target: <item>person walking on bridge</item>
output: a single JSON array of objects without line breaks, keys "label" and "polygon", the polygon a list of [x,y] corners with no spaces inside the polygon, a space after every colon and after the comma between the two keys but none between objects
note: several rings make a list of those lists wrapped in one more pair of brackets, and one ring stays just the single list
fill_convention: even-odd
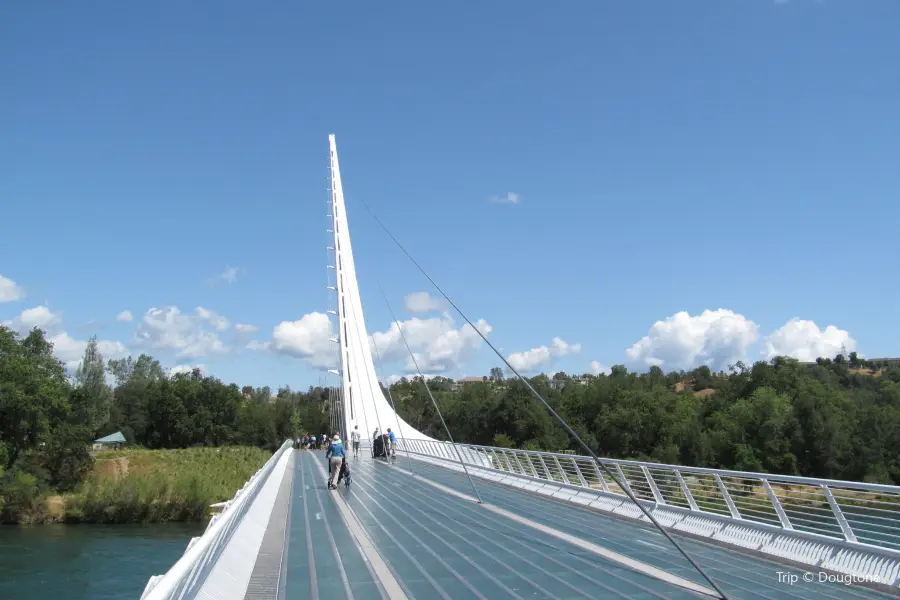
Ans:
[{"label": "person walking on bridge", "polygon": [[326,452],[326,459],[330,461],[330,475],[328,488],[332,490],[337,489],[336,481],[338,479],[345,453],[344,446],[339,436],[335,435],[331,443]]},{"label": "person walking on bridge", "polygon": [[394,458],[396,457],[396,436],[394,432],[388,427],[387,432],[389,436],[390,449],[391,457]]},{"label": "person walking on bridge", "polygon": [[358,424],[351,434],[351,439],[354,457],[358,459],[361,440],[361,435],[358,429]]}]

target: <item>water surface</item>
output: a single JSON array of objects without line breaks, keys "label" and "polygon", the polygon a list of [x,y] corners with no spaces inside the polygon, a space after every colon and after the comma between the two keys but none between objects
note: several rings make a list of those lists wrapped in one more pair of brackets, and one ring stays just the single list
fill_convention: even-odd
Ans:
[{"label": "water surface", "polygon": [[74,600],[139,599],[150,576],[164,573],[183,554],[191,537],[202,534],[205,524],[167,524],[142,526],[118,525],[45,525],[29,527],[0,526],[0,599],[54,600],[59,599]]}]

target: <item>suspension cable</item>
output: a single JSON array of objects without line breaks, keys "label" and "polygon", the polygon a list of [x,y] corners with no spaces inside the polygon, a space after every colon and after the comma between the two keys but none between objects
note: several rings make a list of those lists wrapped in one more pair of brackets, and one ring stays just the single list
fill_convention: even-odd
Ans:
[{"label": "suspension cable", "polygon": [[402,329],[401,323],[397,319],[385,295],[386,301],[393,320],[396,324],[401,337],[414,364],[416,371],[421,378],[426,391],[440,419],[443,426],[446,431],[450,442],[477,498],[478,503],[481,504],[482,500],[469,471],[456,444],[453,439],[451,432],[435,399],[424,375],[420,368],[413,352]]},{"label": "suspension cable", "polygon": [[[479,504],[481,504],[482,500],[478,491],[453,438],[449,428],[427,382],[425,376],[421,370],[413,352],[402,329],[401,323],[396,317],[391,304],[386,295],[370,263],[367,260],[366,263],[375,280],[379,290],[391,315],[392,321],[397,325],[399,333],[414,365],[417,373],[421,378],[426,391],[446,431],[451,444],[476,496]],[[396,407],[394,405],[394,411],[398,418],[398,427],[400,418],[396,411]]]},{"label": "suspension cable", "polygon": [[[397,419],[397,425],[400,435],[400,439],[405,439],[402,426],[401,425],[402,419],[397,412],[395,403],[392,396],[390,385],[386,385],[389,400],[390,400],[391,407]],[[375,350],[376,358],[377,362],[376,371],[380,370],[383,374],[384,372],[383,365],[374,335],[372,338],[372,344]],[[414,473],[415,468],[409,451],[408,444],[404,443],[403,448],[406,453],[407,461],[410,471]]]},{"label": "suspension cable", "polygon": [[480,337],[529,390],[559,422],[582,448],[626,494],[638,507],[647,518],[706,580],[719,593],[723,600],[731,599],[706,572],[665,529],[636,497],[627,485],[621,483],[583,440],[553,408],[531,384],[528,380],[521,375],[462,311],[427,272],[410,254],[392,233],[382,222],[362,198],[357,198],[378,224],[406,256],[429,281],[444,298],[477,333]]}]

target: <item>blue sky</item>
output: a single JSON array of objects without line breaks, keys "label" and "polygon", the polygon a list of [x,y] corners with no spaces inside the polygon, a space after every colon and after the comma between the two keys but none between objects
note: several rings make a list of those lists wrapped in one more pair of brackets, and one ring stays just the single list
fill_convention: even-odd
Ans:
[{"label": "blue sky", "polygon": [[[386,331],[392,321],[375,285],[376,273],[402,319],[405,295],[432,289],[369,217],[358,200],[365,200],[471,317],[491,324],[490,339],[525,368],[584,372],[612,364],[686,366],[787,352],[802,358],[848,345],[868,356],[896,355],[898,226],[900,78],[896,68],[900,4],[892,0],[860,2],[755,0],[695,3],[571,1],[564,10],[547,2],[429,3],[251,3],[219,0],[193,3],[7,3],[0,11],[0,222],[0,319],[20,328],[36,322],[48,324],[68,362],[95,332],[110,355],[148,351],[168,366],[200,364],[216,376],[244,384],[305,386],[318,381],[315,339],[273,342],[273,328],[286,321],[301,338],[304,315],[325,310],[327,134],[336,134],[369,331]],[[438,313],[421,316],[421,349],[434,373],[480,375],[499,362],[482,346],[451,347],[461,320],[449,322]],[[383,374],[403,374],[405,362],[399,357]],[[254,334],[234,331],[237,322],[259,328]],[[214,279],[229,267],[236,270],[232,279]],[[131,322],[115,321],[124,309],[133,313]]]}]

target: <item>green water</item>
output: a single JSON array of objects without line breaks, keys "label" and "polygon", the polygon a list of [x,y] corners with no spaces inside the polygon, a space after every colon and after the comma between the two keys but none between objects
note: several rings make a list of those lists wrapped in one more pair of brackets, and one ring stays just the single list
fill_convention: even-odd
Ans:
[{"label": "green water", "polygon": [[201,535],[205,525],[179,525],[142,526],[50,525],[30,527],[0,526],[0,599],[53,600],[57,599],[74,600],[139,599],[150,576],[164,573],[183,554],[191,537]]}]

